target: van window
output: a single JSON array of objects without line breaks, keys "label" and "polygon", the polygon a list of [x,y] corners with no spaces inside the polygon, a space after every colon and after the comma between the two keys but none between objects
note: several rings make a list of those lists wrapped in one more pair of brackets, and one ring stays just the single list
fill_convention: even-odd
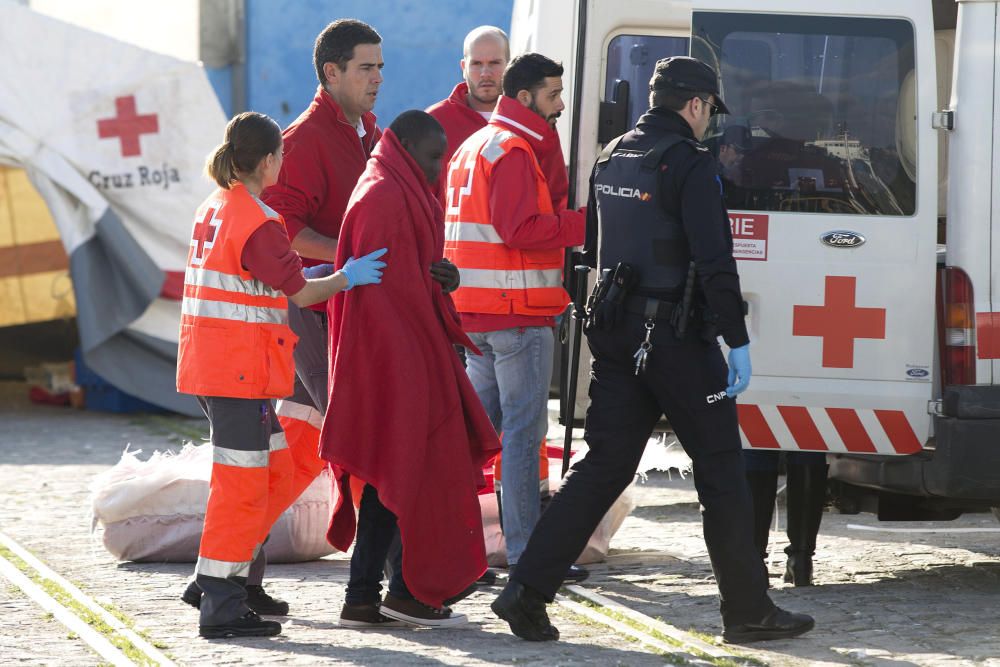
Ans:
[{"label": "van window", "polygon": [[728,208],[742,210],[904,216],[915,213],[916,187],[916,137],[913,34],[912,24],[899,19],[846,18],[710,13],[694,13],[692,54],[721,70],[722,96],[732,113],[714,118],[705,142],[716,151],[722,166]]},{"label": "van window", "polygon": [[643,35],[618,35],[611,40],[608,49],[608,65],[604,97],[606,101],[613,101],[615,87],[618,81],[623,80],[630,81],[630,90],[628,104],[629,128],[634,125],[643,112],[647,111],[649,93],[648,84],[657,60],[672,56],[688,54],[689,39],[685,37],[674,37]]}]

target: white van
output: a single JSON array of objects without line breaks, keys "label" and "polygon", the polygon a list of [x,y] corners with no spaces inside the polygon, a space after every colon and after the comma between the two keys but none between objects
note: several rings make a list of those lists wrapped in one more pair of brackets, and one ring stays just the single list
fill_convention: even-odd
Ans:
[{"label": "white van", "polygon": [[589,172],[603,144],[632,127],[647,105],[648,83],[656,59],[690,53],[720,71],[722,96],[733,114],[717,117],[705,143],[717,151],[727,142],[724,182],[751,333],[754,378],[738,405],[745,448],[826,451],[841,509],[875,511],[884,519],[954,518],[962,512],[1000,506],[1000,386],[1000,303],[993,305],[1000,265],[1000,198],[997,96],[998,3],[968,0],[843,0],[813,9],[793,0],[671,2],[667,0],[516,0],[511,41],[515,52],[534,50],[564,61],[571,101],[560,125],[577,205],[585,203]]}]

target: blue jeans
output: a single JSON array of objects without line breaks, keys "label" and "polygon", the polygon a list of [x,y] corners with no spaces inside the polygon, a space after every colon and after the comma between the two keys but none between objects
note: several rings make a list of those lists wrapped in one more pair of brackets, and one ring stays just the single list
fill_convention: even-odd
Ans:
[{"label": "blue jeans", "polygon": [[509,329],[469,334],[470,339],[483,352],[482,356],[467,354],[467,370],[468,376],[497,432],[502,434],[502,468],[501,499],[508,565],[516,564],[538,519],[540,511],[539,474],[539,446],[548,428],[547,407],[548,390],[553,367],[554,335],[551,327],[520,327]]}]

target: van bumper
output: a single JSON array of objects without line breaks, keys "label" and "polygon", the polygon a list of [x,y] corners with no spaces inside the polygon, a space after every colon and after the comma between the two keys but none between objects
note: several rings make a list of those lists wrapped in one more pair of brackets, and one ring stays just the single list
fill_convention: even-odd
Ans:
[{"label": "van bumper", "polygon": [[955,417],[935,416],[935,437],[921,453],[905,456],[882,456],[839,454],[830,456],[830,477],[854,486],[907,495],[971,501],[989,506],[1000,505],[1000,419],[960,419]]}]

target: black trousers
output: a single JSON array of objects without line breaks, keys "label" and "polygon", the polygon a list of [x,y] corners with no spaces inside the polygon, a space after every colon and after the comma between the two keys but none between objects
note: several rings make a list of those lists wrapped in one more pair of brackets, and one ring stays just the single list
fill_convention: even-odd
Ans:
[{"label": "black trousers", "polygon": [[693,475],[702,511],[704,536],[721,597],[721,612],[726,626],[759,620],[775,607],[767,595],[767,573],[753,543],[753,512],[745,475],[735,402],[725,396],[727,368],[717,342],[706,343],[692,334],[680,342],[666,321],[657,321],[651,340],[653,345],[644,374],[636,377],[634,353],[645,336],[644,320],[640,315],[625,314],[611,331],[591,330],[587,334],[593,360],[585,436],[590,451],[577,464],[539,521],[511,578],[552,600],[568,570],[611,505],[633,479],[646,444],[661,413],[666,415],[693,464]]},{"label": "black trousers", "polygon": [[386,573],[387,557],[392,571],[390,575],[388,591],[397,598],[408,599],[412,597],[405,584],[402,573],[402,547],[399,535],[396,516],[382,504],[375,487],[365,484],[358,514],[356,538],[350,564],[350,572],[345,598],[345,603],[353,605],[378,603],[381,599],[382,581]]}]

